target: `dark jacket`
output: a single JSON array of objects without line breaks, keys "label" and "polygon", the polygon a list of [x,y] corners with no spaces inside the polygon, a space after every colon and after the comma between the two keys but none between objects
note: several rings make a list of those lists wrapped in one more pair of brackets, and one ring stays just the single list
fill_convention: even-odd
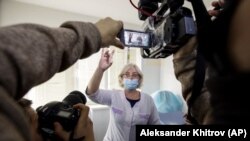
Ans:
[{"label": "dark jacket", "polygon": [[[196,60],[196,53],[195,49],[192,53],[188,54],[185,55],[179,58],[173,60],[174,65],[174,69],[176,77],[180,82],[182,87],[182,93],[183,97],[187,103],[188,103],[192,94],[194,79],[195,70]],[[193,104],[192,102],[192,107],[189,107],[192,115],[195,119],[198,124],[206,124],[207,121],[206,116],[210,109],[210,95],[205,84],[204,84],[200,94],[195,100]],[[192,123],[188,123],[191,121],[187,121],[187,124],[194,124]],[[207,73],[205,79],[206,81],[207,79]]]}]

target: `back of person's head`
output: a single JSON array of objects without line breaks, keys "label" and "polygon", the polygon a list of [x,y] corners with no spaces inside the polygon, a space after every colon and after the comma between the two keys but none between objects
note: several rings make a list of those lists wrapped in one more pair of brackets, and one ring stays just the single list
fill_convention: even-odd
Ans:
[{"label": "back of person's head", "polygon": [[24,112],[27,116],[27,117],[31,118],[30,117],[29,109],[31,109],[31,106],[33,102],[31,100],[24,98],[20,98],[22,99],[18,100],[18,103],[22,108]]},{"label": "back of person's head", "polygon": [[158,112],[165,113],[174,112],[178,111],[181,112],[183,111],[183,107],[184,105],[182,100],[180,96],[177,95],[170,91],[164,90],[161,90],[154,92],[152,95],[153,98],[157,108]]},{"label": "back of person's head", "polygon": [[32,101],[28,99],[24,98],[21,98],[18,102],[19,105],[23,108],[28,108],[32,105]]},{"label": "back of person's head", "polygon": [[183,119],[184,113],[184,103],[182,99],[179,95],[173,93],[173,92],[165,90],[160,90],[155,92],[150,96],[152,96],[158,112],[160,117],[161,122],[164,124],[184,124],[184,117]]},{"label": "back of person's head", "polygon": [[31,106],[33,104],[32,100],[31,100],[24,98],[20,98],[22,99],[18,100],[18,103],[24,111],[24,112],[26,115],[30,123],[31,135],[31,137],[32,141],[46,141],[46,139],[42,137],[38,128],[38,116],[36,112]]}]

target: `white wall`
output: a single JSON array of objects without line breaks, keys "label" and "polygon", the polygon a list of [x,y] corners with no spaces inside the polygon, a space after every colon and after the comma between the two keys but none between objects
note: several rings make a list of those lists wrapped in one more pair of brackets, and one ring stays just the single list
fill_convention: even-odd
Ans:
[{"label": "white wall", "polygon": [[[1,0],[0,11],[1,11],[0,16],[0,24],[1,26],[13,24],[18,23],[28,22],[37,23],[45,25],[58,27],[60,25],[65,21],[74,20],[90,22],[95,22],[101,18],[105,18],[103,17],[95,17],[82,14],[73,13],[44,7],[23,3],[10,0]],[[126,28],[136,29],[140,28],[140,25],[138,25],[127,23],[123,23]]]},{"label": "white wall", "polygon": [[142,91],[143,91],[149,94],[153,93],[155,91],[160,89],[160,60],[156,59],[142,59],[142,71],[144,75],[144,78],[142,87]]},{"label": "white wall", "polygon": [[177,94],[181,94],[181,85],[180,83],[176,78],[174,74],[173,62],[172,59],[173,61],[173,56],[171,55],[169,56],[167,58],[161,59],[161,68],[160,72],[161,78],[160,85],[161,83],[160,88],[161,89],[167,89]]},{"label": "white wall", "polygon": [[[180,82],[176,79],[174,72],[173,63],[172,58],[173,60],[173,56],[171,55],[166,58],[160,59],[142,59],[142,69],[144,76],[144,80],[142,88],[142,91],[147,92],[145,93],[151,94],[158,90],[167,90],[171,91],[176,94],[181,96],[182,98],[182,93],[181,86]],[[187,107],[186,103],[184,99],[182,99],[185,104],[183,106],[185,112],[187,111]]]},{"label": "white wall", "polygon": [[108,126],[110,114],[110,108],[106,106],[102,106],[96,105],[94,106],[92,106],[90,110],[90,118],[92,119],[93,123],[95,138],[96,141],[102,141],[104,136],[105,136],[106,131]]},{"label": "white wall", "polygon": [[174,71],[172,59],[173,59],[172,56],[169,56],[169,57],[162,59],[142,59],[142,68],[144,76],[144,80],[142,90],[150,94],[158,90],[169,90],[177,94],[181,94],[181,86],[179,82],[176,78],[174,74]]}]

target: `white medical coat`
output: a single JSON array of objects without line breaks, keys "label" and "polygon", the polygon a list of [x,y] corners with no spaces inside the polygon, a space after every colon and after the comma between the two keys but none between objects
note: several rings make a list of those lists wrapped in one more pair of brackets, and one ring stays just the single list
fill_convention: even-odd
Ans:
[{"label": "white medical coat", "polygon": [[158,113],[152,97],[144,93],[141,93],[140,98],[140,100],[132,107],[131,108],[130,102],[126,99],[125,94],[123,90],[103,90],[99,89],[98,91],[93,94],[88,95],[89,98],[93,101],[100,104],[107,105],[110,107],[110,118],[108,128],[105,136],[103,141],[135,141],[136,139],[136,125],[140,124],[141,125],[151,125],[160,124],[159,114]]}]

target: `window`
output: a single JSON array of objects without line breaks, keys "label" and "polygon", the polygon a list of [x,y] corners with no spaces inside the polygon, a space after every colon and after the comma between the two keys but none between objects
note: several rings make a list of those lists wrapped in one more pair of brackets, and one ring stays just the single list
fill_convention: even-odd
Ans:
[{"label": "window", "polygon": [[[48,81],[38,86],[31,89],[25,97],[32,100],[34,104],[33,103],[33,108],[37,108],[37,107],[45,104],[52,101],[62,101],[63,98],[67,96],[70,92],[74,90],[78,90],[84,93],[89,81],[91,78],[99,62],[101,51],[97,52],[88,58],[80,60],[75,64],[65,71],[57,74],[52,78]],[[111,47],[111,49],[116,49],[113,58],[113,63],[111,67],[105,73],[100,84],[100,88],[109,89],[121,89],[118,82],[118,76],[120,72],[124,65],[128,62],[138,63],[140,60],[139,50],[134,48],[129,48],[131,49],[126,48],[123,50],[116,48]],[[88,105],[95,104],[95,103],[89,100],[88,101]],[[128,51],[129,53],[131,55],[128,55]]]}]

